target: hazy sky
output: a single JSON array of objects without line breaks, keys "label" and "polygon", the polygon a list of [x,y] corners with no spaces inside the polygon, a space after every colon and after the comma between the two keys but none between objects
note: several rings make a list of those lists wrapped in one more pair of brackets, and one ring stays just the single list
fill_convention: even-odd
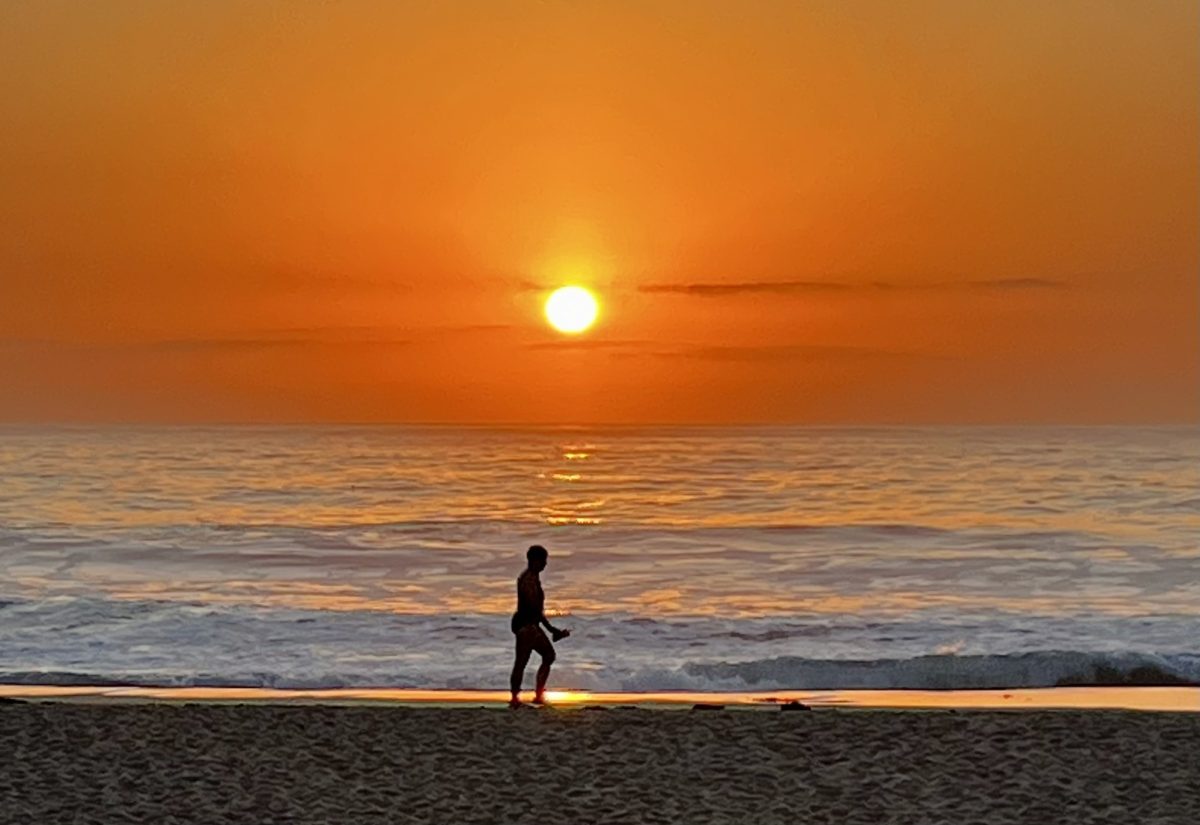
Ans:
[{"label": "hazy sky", "polygon": [[[0,7],[0,419],[21,421],[998,422],[1162,422],[1200,419],[1200,5],[1187,2],[517,2],[37,2]],[[593,287],[604,305],[600,324],[578,339],[551,331],[540,314],[547,288],[574,282]]]}]

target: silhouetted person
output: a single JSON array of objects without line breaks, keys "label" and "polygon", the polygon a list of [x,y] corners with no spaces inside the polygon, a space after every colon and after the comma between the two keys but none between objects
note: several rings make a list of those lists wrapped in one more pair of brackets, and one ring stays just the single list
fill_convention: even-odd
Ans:
[{"label": "silhouetted person", "polygon": [[544,615],[544,596],[539,575],[547,566],[548,554],[544,547],[535,544],[527,552],[528,567],[517,579],[517,609],[512,618],[511,628],[516,638],[515,660],[510,682],[512,697],[510,705],[514,707],[520,704],[519,695],[527,663],[533,650],[538,652],[542,660],[536,676],[535,704],[543,704],[545,700],[544,693],[551,667],[556,657],[553,645],[542,630],[541,625],[550,631],[554,642],[569,636],[569,630],[561,630],[552,626]]}]

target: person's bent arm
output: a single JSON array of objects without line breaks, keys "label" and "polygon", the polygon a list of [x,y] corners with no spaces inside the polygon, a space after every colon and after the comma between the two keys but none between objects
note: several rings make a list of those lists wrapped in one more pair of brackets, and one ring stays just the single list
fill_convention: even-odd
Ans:
[{"label": "person's bent arm", "polygon": [[556,628],[552,625],[543,612],[540,622],[545,628],[551,632],[553,641],[557,641],[570,635],[570,631]]}]

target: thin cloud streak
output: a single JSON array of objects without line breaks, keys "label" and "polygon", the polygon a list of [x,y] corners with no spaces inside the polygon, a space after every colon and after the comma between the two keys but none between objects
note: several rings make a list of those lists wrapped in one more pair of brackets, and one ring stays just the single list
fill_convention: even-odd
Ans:
[{"label": "thin cloud streak", "polygon": [[502,332],[514,329],[512,324],[483,324],[474,324],[450,325],[431,327],[421,330],[438,335],[451,334],[465,334]]},{"label": "thin cloud streak", "polygon": [[[317,347],[404,347],[451,336],[488,334],[511,330],[513,326],[502,324],[463,324],[400,330],[394,327],[372,326],[318,326],[246,331],[226,336],[209,336],[112,340],[94,339],[0,338],[0,349],[16,349],[50,351],[131,351],[181,353],[211,351],[238,351]],[[412,333],[411,337],[398,337],[397,332]]]},{"label": "thin cloud streak", "polygon": [[612,340],[581,338],[579,339],[568,339],[533,342],[525,345],[525,349],[538,350],[626,350],[655,345],[655,342],[643,340]]},{"label": "thin cloud streak", "polygon": [[1067,288],[1067,282],[1059,280],[1029,277],[922,283],[908,283],[881,281],[857,282],[817,281],[760,281],[720,283],[669,283],[647,284],[639,287],[639,292],[680,294],[701,297],[716,297],[746,294],[805,294],[871,292],[968,291],[1004,291],[1058,289]]},{"label": "thin cloud streak", "polygon": [[706,345],[635,340],[581,340],[547,341],[526,344],[525,349],[541,351],[564,351],[568,350],[604,352],[613,358],[628,359],[644,358],[756,363],[773,362],[844,362],[885,359],[935,359],[943,356],[915,352],[864,347],[828,345],[793,344]]},{"label": "thin cloud streak", "polygon": [[412,341],[407,339],[346,339],[306,337],[290,338],[216,338],[178,339],[119,345],[120,348],[172,352],[235,351],[329,347],[399,347],[412,345]]},{"label": "thin cloud streak", "polygon": [[413,341],[409,339],[375,337],[357,338],[324,337],[281,333],[276,335],[229,337],[209,337],[111,341],[88,340],[22,339],[0,339],[0,348],[51,351],[134,352],[184,353],[263,350],[322,347],[398,347],[411,345]]},{"label": "thin cloud streak", "polygon": [[726,295],[764,293],[805,293],[850,291],[857,287],[851,284],[832,282],[786,281],[771,282],[699,283],[675,283],[649,284],[640,286],[639,291],[646,293],[675,293],[708,297],[717,297]]},{"label": "thin cloud streak", "polygon": [[[669,359],[686,359],[719,362],[766,363],[779,362],[797,363],[842,362],[888,359],[925,359],[938,357],[922,353],[862,347],[795,344],[774,345],[733,345],[699,346],[687,345],[674,349],[649,351],[641,354],[651,357]],[[623,357],[632,354],[620,353]]]}]

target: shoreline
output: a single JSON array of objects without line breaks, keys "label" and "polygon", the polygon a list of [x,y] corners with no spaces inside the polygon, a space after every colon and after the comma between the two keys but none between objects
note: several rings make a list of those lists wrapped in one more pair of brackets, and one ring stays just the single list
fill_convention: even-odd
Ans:
[{"label": "shoreline", "polygon": [[[630,692],[547,691],[552,706],[564,708],[632,706],[669,710],[688,709],[696,705],[717,705],[739,709],[773,709],[789,702],[799,702],[815,709],[970,710],[1119,710],[1200,713],[1200,687],[1143,686],[1101,687],[1088,686],[991,690],[859,690],[706,692],[684,691]],[[474,707],[507,705],[508,691],[367,688],[291,689],[240,687],[173,687],[0,684],[0,698],[34,701],[59,701],[105,703],[158,702],[250,703],[267,704],[386,704],[404,706]]]}]

